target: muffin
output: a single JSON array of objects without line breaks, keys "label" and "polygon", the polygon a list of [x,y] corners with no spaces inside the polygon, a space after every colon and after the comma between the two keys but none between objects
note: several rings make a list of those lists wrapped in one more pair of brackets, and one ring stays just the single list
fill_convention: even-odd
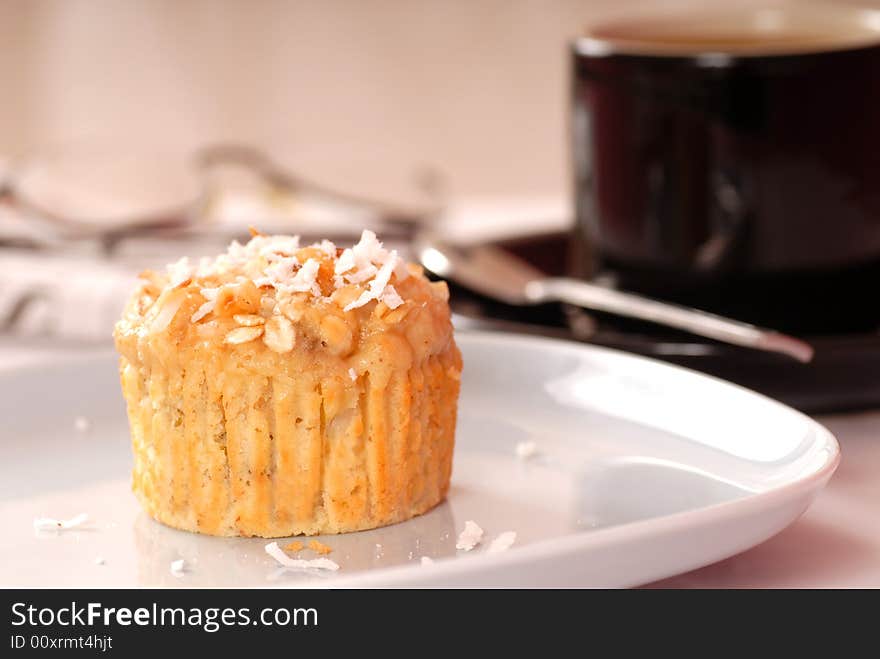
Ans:
[{"label": "muffin", "polygon": [[214,535],[276,537],[348,532],[392,524],[426,512],[443,500],[449,487],[462,359],[453,337],[446,283],[426,280],[421,270],[383,247],[372,232],[365,230],[358,244],[343,250],[328,241],[301,247],[298,237],[254,235],[245,246],[233,241],[226,253],[192,266],[185,258],[162,272],[146,271],[114,331],[134,453],[133,490],[148,514],[171,527]]}]

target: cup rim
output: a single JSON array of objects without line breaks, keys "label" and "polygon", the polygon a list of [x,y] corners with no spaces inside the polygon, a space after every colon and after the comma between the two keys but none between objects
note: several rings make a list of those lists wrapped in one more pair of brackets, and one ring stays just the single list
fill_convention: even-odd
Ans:
[{"label": "cup rim", "polygon": [[[588,27],[586,33],[572,41],[573,51],[578,55],[594,58],[613,56],[628,56],[696,60],[700,63],[716,66],[733,60],[812,55],[851,50],[861,50],[880,46],[880,9],[850,5],[838,5],[827,3],[809,3],[796,6],[789,5],[764,7],[716,8],[703,10],[705,18],[717,20],[725,18],[739,20],[741,25],[758,35],[762,32],[768,35],[785,27],[836,23],[836,32],[823,39],[819,38],[795,43],[769,39],[766,43],[737,46],[704,46],[665,42],[661,39],[632,39],[602,34],[611,30],[646,22],[661,26],[693,17],[679,9],[605,20]],[[850,34],[841,34],[846,30],[850,30]]]}]

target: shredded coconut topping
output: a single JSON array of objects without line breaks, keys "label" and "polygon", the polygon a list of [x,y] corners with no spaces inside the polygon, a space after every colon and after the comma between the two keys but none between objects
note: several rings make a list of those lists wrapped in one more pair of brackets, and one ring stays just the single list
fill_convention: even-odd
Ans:
[{"label": "shredded coconut topping", "polygon": [[372,300],[380,300],[389,286],[389,281],[395,269],[396,263],[399,258],[396,251],[392,250],[389,257],[377,271],[370,282],[368,288],[354,301],[344,307],[344,311],[348,311],[363,306]]},{"label": "shredded coconut topping", "polygon": [[321,291],[317,283],[317,277],[320,267],[320,262],[315,259],[308,259],[304,265],[300,268],[290,281],[288,288],[294,292],[311,292],[320,298]]},{"label": "shredded coconut topping", "polygon": [[343,284],[347,283],[356,284],[360,284],[370,280],[372,278],[378,273],[378,268],[371,264],[369,264],[349,274],[343,274],[342,279]]},{"label": "shredded coconut topping", "polygon": [[46,530],[66,530],[78,527],[88,521],[88,515],[83,513],[67,520],[59,520],[52,518],[35,518],[33,522],[34,529],[39,531]]},{"label": "shredded coconut topping", "polygon": [[[203,257],[196,267],[185,257],[167,266],[167,284],[157,298],[147,322],[148,333],[158,333],[168,327],[191,292],[184,288],[196,281],[204,286],[198,289],[204,301],[189,315],[190,322],[195,324],[215,313],[225,317],[230,309],[230,299],[236,300],[251,282],[262,291],[258,308],[251,300],[245,308],[247,315],[268,317],[283,314],[296,323],[303,296],[328,301],[337,290],[348,289],[336,299],[347,313],[371,302],[381,302],[391,311],[406,303],[397,286],[411,275],[405,262],[395,250],[387,250],[372,231],[364,230],[358,242],[342,251],[331,241],[325,240],[303,249],[298,236],[255,234],[245,245],[233,240],[224,253],[212,259]],[[252,340],[258,333],[249,332],[230,336],[230,343]],[[239,321],[241,326],[254,326],[259,323]],[[282,349],[290,342],[286,340],[277,346]]]},{"label": "shredded coconut topping", "polygon": [[[273,236],[255,235],[246,245],[233,240],[225,253],[214,259],[203,259],[197,268],[192,266],[187,258],[183,258],[167,267],[170,288],[182,286],[196,276],[220,275],[240,271],[254,282],[258,287],[269,286],[284,292],[306,292],[318,296],[322,295],[317,279],[321,263],[320,258],[309,258],[302,264],[298,259],[299,237],[282,235]],[[338,254],[337,246],[328,239],[309,246],[320,251],[327,260],[333,261],[333,284],[336,289],[349,285],[368,284],[368,287],[356,301],[348,305],[347,310],[357,308],[372,300],[383,300],[391,309],[403,302],[389,282],[393,273],[400,282],[410,276],[406,264],[394,250],[386,250],[373,231],[364,230],[358,243]],[[202,288],[201,293],[207,302],[217,299],[220,288]],[[199,319],[211,311],[199,311]]]},{"label": "shredded coconut topping", "polygon": [[335,274],[340,275],[353,269],[356,265],[355,258],[353,250],[349,248],[344,250],[337,260],[334,269]]},{"label": "shredded coconut topping", "polygon": [[339,569],[339,565],[330,559],[324,558],[318,558],[309,560],[292,558],[287,555],[276,542],[272,542],[264,546],[266,553],[273,557],[278,563],[287,568],[310,569],[317,569],[335,571]]},{"label": "shredded coconut topping", "polygon": [[316,243],[312,246],[319,249],[326,255],[330,258],[336,258],[336,253],[337,249],[335,244],[330,241],[325,239],[319,243]]},{"label": "shredded coconut topping", "polygon": [[215,288],[204,288],[200,289],[200,294],[208,301],[216,301],[220,290],[219,286]]},{"label": "shredded coconut topping", "polygon": [[435,562],[430,557],[426,556],[422,556],[420,559],[420,562],[422,566],[432,565]]},{"label": "shredded coconut topping", "polygon": [[456,549],[467,551],[471,550],[481,541],[484,531],[474,521],[470,520],[465,522],[465,528],[461,533],[456,544]]},{"label": "shredded coconut topping", "polygon": [[210,313],[213,312],[216,305],[216,299],[210,299],[201,305],[192,315],[190,319],[192,323],[196,323]]},{"label": "shredded coconut topping", "polygon": [[[289,257],[280,257],[264,270],[265,277],[255,280],[256,285],[263,285],[263,282],[276,288],[285,287],[295,275],[300,265],[298,259],[294,256]],[[308,286],[305,290],[309,290]]]},{"label": "shredded coconut topping", "polygon": [[498,535],[491,543],[487,551],[489,553],[499,553],[508,550],[514,543],[516,539],[516,532],[511,531],[507,531]]},{"label": "shredded coconut topping", "polygon": [[389,284],[385,288],[380,298],[389,308],[393,310],[402,305],[404,301],[393,286]]},{"label": "shredded coconut topping", "polygon": [[300,241],[298,236],[277,236],[273,237],[261,236],[255,236],[251,242],[256,241],[255,249],[259,255],[270,261],[280,260],[286,257],[292,257],[300,247]]},{"label": "shredded coconut topping", "polygon": [[169,286],[172,288],[177,288],[190,280],[195,272],[195,268],[190,265],[188,257],[184,257],[167,267],[167,271],[169,279]]}]

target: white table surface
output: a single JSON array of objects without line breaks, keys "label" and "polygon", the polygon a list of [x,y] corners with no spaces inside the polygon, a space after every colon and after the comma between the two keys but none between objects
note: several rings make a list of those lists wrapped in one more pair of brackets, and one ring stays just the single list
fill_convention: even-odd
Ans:
[{"label": "white table surface", "polygon": [[[841,444],[842,456],[840,466],[827,487],[798,521],[778,535],[753,549],[715,564],[652,584],[656,587],[740,588],[744,587],[799,588],[880,587],[880,410],[816,417],[835,434]],[[6,337],[0,337],[0,370],[63,358],[80,350],[30,342],[25,343]]]}]

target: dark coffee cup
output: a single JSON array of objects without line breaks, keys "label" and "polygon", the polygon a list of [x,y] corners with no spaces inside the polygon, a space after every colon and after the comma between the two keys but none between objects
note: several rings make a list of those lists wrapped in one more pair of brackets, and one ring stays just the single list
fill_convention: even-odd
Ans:
[{"label": "dark coffee cup", "polygon": [[607,274],[621,287],[789,331],[811,334],[874,331],[880,324],[880,57],[880,11],[832,5],[792,6],[781,8],[680,14],[635,18],[595,26],[573,44],[572,134],[575,177],[577,254],[573,273],[587,278]]}]

